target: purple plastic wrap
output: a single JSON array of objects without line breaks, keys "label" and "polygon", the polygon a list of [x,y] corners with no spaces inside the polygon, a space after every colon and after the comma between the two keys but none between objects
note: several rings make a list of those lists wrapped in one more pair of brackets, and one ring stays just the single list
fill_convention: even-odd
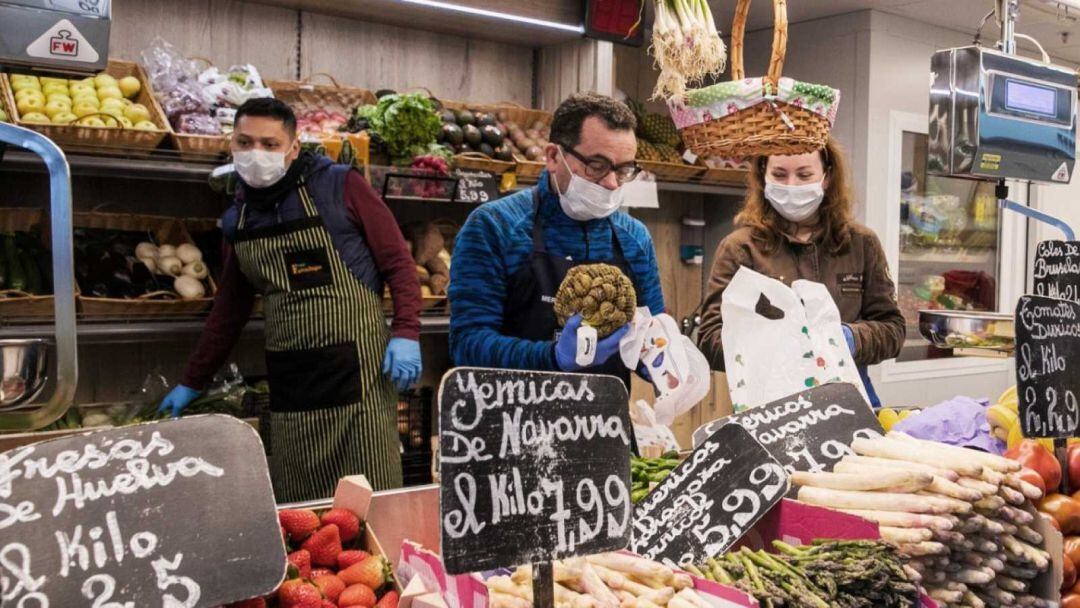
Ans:
[{"label": "purple plastic wrap", "polygon": [[891,430],[900,431],[921,439],[936,441],[956,446],[973,448],[1000,455],[1006,450],[1006,444],[992,436],[990,426],[986,419],[986,409],[989,405],[989,400],[958,396],[926,409],[895,424]]},{"label": "purple plastic wrap", "polygon": [[205,114],[197,113],[179,115],[178,119],[177,130],[182,133],[204,135],[220,135],[222,131],[218,122],[213,118]]}]

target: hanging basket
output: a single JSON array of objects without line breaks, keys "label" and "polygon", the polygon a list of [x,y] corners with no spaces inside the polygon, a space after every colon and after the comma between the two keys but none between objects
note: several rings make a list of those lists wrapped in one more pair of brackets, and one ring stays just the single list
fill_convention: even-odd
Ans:
[{"label": "hanging basket", "polygon": [[732,66],[732,81],[690,91],[681,99],[669,101],[669,109],[687,148],[700,156],[712,155],[731,156],[795,155],[819,150],[826,144],[839,101],[839,91],[823,85],[804,83],[781,77],[787,42],[787,27],[786,0],[773,0],[774,16],[774,32],[771,57],[767,75],[760,78],[745,78],[743,62],[744,36],[750,0],[739,0],[732,28],[731,56]]}]

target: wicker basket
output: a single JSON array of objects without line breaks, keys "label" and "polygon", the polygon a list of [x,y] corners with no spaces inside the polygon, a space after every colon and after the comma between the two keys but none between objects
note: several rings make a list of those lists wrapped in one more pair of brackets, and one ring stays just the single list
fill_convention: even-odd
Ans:
[{"label": "wicker basket", "polygon": [[[754,105],[720,118],[683,128],[681,134],[686,147],[698,155],[743,156],[792,155],[808,153],[824,148],[831,128],[829,119],[810,110],[785,103],[762,100]],[[773,0],[774,16],[774,33],[772,43],[772,53],[766,79],[776,88],[779,82],[786,52],[788,27],[785,0]],[[750,0],[738,0],[732,30],[731,51],[732,81],[745,79],[743,60],[744,36]]]},{"label": "wicker basket", "polygon": [[[0,320],[23,318],[51,317],[54,313],[54,298],[50,295],[35,295],[15,290],[2,290],[0,294]],[[41,230],[43,239],[48,243],[48,228],[46,214],[39,208],[2,208],[0,212],[0,233],[31,231],[35,229]]]},{"label": "wicker basket", "polygon": [[682,182],[689,181],[696,176],[704,172],[705,167],[680,163],[675,163],[639,160],[637,163],[642,169],[655,175],[658,180]]},{"label": "wicker basket", "polygon": [[455,167],[459,169],[489,172],[496,175],[500,175],[514,168],[516,163],[496,160],[477,152],[467,152],[461,154],[455,155],[453,159]]},{"label": "wicker basket", "polygon": [[76,124],[60,125],[21,122],[7,73],[3,76],[5,97],[17,125],[35,130],[47,136],[68,152],[97,154],[146,155],[156,149],[170,132],[166,119],[150,87],[149,78],[140,65],[130,61],[110,59],[105,72],[118,79],[129,76],[137,77],[142,86],[134,101],[145,106],[150,112],[150,120],[159,128],[153,131],[108,127],[81,126]]},{"label": "wicker basket", "polygon": [[745,185],[749,172],[744,169],[720,168],[707,168],[704,172],[699,175],[698,179],[701,183],[723,185],[734,185],[741,186]]},{"label": "wicker basket", "polygon": [[512,122],[518,124],[523,130],[531,129],[536,122],[541,122],[545,127],[551,124],[553,116],[553,112],[528,108],[512,102],[500,102],[493,104],[482,104],[471,106],[478,110],[499,116],[500,114],[506,117],[506,122]]},{"label": "wicker basket", "polygon": [[171,134],[172,142],[183,160],[208,162],[221,160],[229,154],[230,144],[230,138],[226,135],[199,135],[173,132]]},{"label": "wicker basket", "polygon": [[[377,100],[373,92],[365,89],[340,85],[332,75],[320,71],[301,81],[265,81],[266,86],[270,88],[276,98],[290,105],[298,114],[314,110],[321,110],[341,113],[347,116],[351,114],[357,106],[375,104]],[[316,76],[324,76],[330,80],[332,85],[314,84],[309,81]]]},{"label": "wicker basket", "polygon": [[519,180],[533,182],[538,180],[542,172],[546,167],[545,162],[532,161],[528,160],[516,152],[514,155],[516,163],[516,175]]},{"label": "wicker basket", "polygon": [[[175,294],[167,295],[163,293],[149,295],[166,297],[168,299],[158,299],[146,297],[136,299],[104,298],[82,295],[78,296],[81,313],[84,317],[107,318],[160,317],[185,316],[207,312],[211,306],[216,288],[212,278],[208,278],[208,297],[185,301]],[[127,231],[145,231],[152,234],[158,242],[176,245],[193,242],[182,221],[171,217],[96,212],[77,212],[73,214],[73,225],[78,228],[94,228]]]}]

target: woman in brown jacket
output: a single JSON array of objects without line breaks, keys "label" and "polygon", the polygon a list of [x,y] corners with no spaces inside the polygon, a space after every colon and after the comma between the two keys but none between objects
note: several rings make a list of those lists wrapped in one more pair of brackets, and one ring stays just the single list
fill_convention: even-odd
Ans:
[{"label": "woman in brown jacket", "polygon": [[873,232],[853,219],[848,169],[840,147],[831,137],[826,147],[818,152],[795,156],[760,157],[752,164],[744,207],[736,219],[736,230],[719,243],[703,307],[699,344],[714,369],[723,370],[721,301],[723,293],[739,267],[744,266],[788,284],[803,278],[826,285],[839,310],[850,349],[875,408],[880,405],[866,372],[866,366],[897,356],[905,338],[905,322],[896,302],[895,289],[881,243]]}]

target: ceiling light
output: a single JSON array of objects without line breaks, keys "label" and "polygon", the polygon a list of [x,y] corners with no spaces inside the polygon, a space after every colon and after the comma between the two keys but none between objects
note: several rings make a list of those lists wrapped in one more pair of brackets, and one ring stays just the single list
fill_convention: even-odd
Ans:
[{"label": "ceiling light", "polygon": [[538,19],[478,8],[455,4],[438,0],[401,0],[402,2],[473,15],[514,22],[552,29],[584,34],[585,30],[582,25],[573,25]]}]

